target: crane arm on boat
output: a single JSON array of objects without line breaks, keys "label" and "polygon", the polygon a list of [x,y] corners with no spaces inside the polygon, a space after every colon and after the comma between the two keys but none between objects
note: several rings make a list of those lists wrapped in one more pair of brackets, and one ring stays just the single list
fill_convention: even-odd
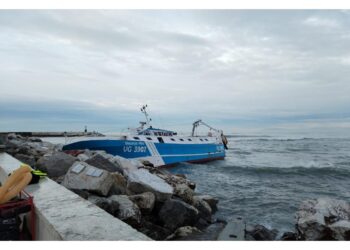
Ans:
[{"label": "crane arm on boat", "polygon": [[194,136],[196,128],[200,125],[203,125],[216,132],[219,134],[220,134],[222,141],[224,145],[225,149],[228,149],[227,145],[228,143],[228,141],[225,135],[224,135],[222,130],[219,130],[212,127],[206,123],[204,122],[201,119],[196,121],[193,123],[192,133],[192,136]]}]

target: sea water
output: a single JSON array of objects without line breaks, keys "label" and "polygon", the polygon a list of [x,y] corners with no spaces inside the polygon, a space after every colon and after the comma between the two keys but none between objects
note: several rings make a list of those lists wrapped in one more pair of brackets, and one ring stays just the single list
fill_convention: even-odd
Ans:
[{"label": "sea water", "polygon": [[229,138],[229,148],[226,152],[225,160],[217,161],[204,164],[181,164],[169,170],[174,173],[182,173],[187,175],[188,179],[193,180],[197,185],[196,192],[213,195],[219,199],[219,209],[216,215],[227,220],[235,216],[243,216],[249,224],[261,224],[269,228],[277,229],[281,232],[293,231],[295,226],[295,213],[303,200],[328,197],[350,201],[350,138],[345,139],[333,138],[304,138],[294,139],[259,136],[245,137],[237,136]]}]

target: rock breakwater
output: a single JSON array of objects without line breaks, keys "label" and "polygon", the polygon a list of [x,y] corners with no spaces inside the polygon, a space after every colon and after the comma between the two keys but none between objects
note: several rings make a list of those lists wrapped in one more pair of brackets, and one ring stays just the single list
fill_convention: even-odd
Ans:
[{"label": "rock breakwater", "polygon": [[47,173],[49,177],[112,215],[127,223],[139,231],[156,240],[317,240],[350,240],[350,204],[346,201],[327,198],[317,198],[302,202],[295,216],[295,230],[288,232],[279,232],[261,225],[251,225],[239,217],[229,222],[215,217],[215,213],[218,209],[218,199],[207,194],[196,194],[196,184],[182,174],[171,174],[165,169],[154,168],[149,162],[141,162],[107,154],[106,152],[85,150],[77,152],[72,156],[61,151],[62,145],[53,144],[34,137],[25,137],[10,133],[5,141],[5,151],[21,161]]},{"label": "rock breakwater", "polygon": [[125,159],[121,157],[110,155],[103,151],[93,151],[87,150],[75,152],[74,156],[61,151],[61,146],[52,144],[33,137],[24,137],[14,134],[9,134],[5,143],[7,152],[16,158],[36,169],[46,172],[49,177],[109,213],[132,226],[139,231],[156,240],[175,240],[191,233],[197,233],[216,222],[212,217],[218,200],[206,194],[205,195],[195,194],[195,184],[182,175],[174,175],[163,169],[156,169],[149,163]]}]

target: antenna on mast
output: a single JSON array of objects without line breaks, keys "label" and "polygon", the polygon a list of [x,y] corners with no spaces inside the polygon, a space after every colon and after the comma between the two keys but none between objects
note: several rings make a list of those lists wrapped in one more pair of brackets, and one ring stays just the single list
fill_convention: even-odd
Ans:
[{"label": "antenna on mast", "polygon": [[146,110],[147,106],[148,107],[147,103],[146,105],[143,105],[141,109],[141,112],[145,115],[146,121],[147,122],[139,122],[143,125],[141,126],[146,125],[149,127],[150,125],[150,121],[152,121],[151,117],[150,119],[148,114]]}]

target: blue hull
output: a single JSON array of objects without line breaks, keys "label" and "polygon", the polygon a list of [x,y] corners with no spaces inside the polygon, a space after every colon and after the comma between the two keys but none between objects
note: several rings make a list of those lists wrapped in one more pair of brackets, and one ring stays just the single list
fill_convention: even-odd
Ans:
[{"label": "blue hull", "polygon": [[202,162],[225,158],[225,153],[224,146],[221,144],[208,143],[210,144],[190,144],[168,143],[151,143],[143,141],[119,140],[90,140],[86,141],[82,141],[63,146],[63,151],[80,150],[88,149],[91,150],[103,150],[110,154],[119,156],[130,159],[141,159],[148,160],[156,166],[170,165],[182,162]]}]

